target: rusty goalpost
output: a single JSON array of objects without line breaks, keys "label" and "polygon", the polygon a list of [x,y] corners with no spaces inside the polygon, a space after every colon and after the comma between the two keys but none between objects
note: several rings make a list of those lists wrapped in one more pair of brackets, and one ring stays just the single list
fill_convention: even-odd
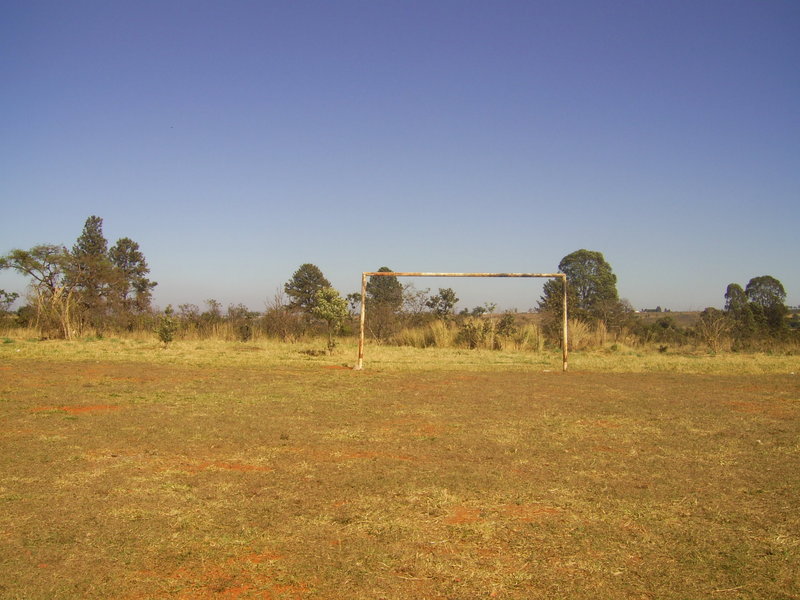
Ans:
[{"label": "rusty goalpost", "polygon": [[367,279],[374,276],[415,277],[477,277],[530,278],[542,278],[561,279],[563,288],[562,354],[562,371],[566,372],[568,363],[568,326],[567,303],[567,282],[566,275],[562,273],[438,273],[416,272],[362,272],[361,293],[360,326],[358,349],[358,356],[356,370],[363,370],[363,365],[365,338],[366,303],[366,291]]}]

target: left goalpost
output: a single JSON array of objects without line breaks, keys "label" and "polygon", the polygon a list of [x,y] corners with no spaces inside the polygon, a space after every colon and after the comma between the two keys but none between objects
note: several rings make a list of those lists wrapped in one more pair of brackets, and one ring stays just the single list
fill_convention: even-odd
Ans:
[{"label": "left goalpost", "polygon": [[542,278],[561,279],[563,291],[562,347],[562,371],[566,372],[568,364],[568,326],[567,303],[567,282],[566,275],[562,273],[437,273],[415,272],[384,272],[362,272],[361,294],[360,327],[357,364],[354,370],[362,370],[363,366],[365,339],[366,303],[366,292],[367,278],[372,277],[390,276],[399,277],[483,277],[506,278]]}]

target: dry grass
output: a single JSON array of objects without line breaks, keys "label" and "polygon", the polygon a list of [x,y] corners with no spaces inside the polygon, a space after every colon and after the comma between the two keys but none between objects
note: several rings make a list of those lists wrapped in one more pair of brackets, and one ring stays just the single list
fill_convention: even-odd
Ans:
[{"label": "dry grass", "polygon": [[[766,375],[740,375],[743,364],[724,356],[729,374],[702,374],[710,360],[658,355],[661,365],[634,355],[574,355],[575,373],[559,374],[557,355],[369,347],[365,372],[335,368],[352,361],[350,349],[332,359],[309,355],[302,344],[184,343],[163,352],[154,342],[105,341],[78,343],[0,343],[0,594],[9,598],[386,598],[659,598],[800,598],[800,387],[795,376],[777,373],[797,364],[797,357],[748,357],[751,361],[781,363]],[[630,373],[601,372],[628,359]],[[669,372],[665,361],[696,374]]]},{"label": "dry grass", "polygon": [[[460,349],[507,350],[527,352],[543,352],[545,343],[545,339],[539,326],[532,322],[524,322],[514,328],[511,334],[501,334],[498,330],[498,319],[476,318],[470,317],[459,323],[441,320],[434,321],[422,326],[404,328],[392,337],[392,344],[414,348]],[[460,335],[464,328],[470,328],[478,334],[468,341]]]},{"label": "dry grass", "polygon": [[[271,366],[334,365],[352,367],[356,363],[357,345],[354,339],[344,338],[332,357],[325,352],[326,340],[312,338],[290,343],[264,339],[244,343],[215,339],[175,341],[165,350],[153,335],[103,339],[39,341],[34,337],[18,336],[0,338],[0,359],[11,360],[20,358],[73,361],[141,362],[159,364],[196,366]],[[656,347],[632,347],[617,343],[599,350],[570,352],[569,371],[632,373],[665,372],[696,374],[800,374],[800,356],[789,353],[709,353],[690,348],[662,353]],[[368,342],[365,351],[365,365],[368,370],[461,370],[490,371],[499,369],[512,370],[561,371],[561,350],[544,348],[535,325],[520,329],[521,342],[497,350],[426,346],[395,346]]]}]

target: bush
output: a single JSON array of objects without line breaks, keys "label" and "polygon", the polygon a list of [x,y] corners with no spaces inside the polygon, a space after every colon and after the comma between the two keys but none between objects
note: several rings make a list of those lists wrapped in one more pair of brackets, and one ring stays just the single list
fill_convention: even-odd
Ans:
[{"label": "bush", "polygon": [[479,318],[468,318],[461,324],[456,337],[456,342],[461,345],[465,345],[471,349],[481,348],[487,346],[494,347],[494,322],[490,320],[483,320]]},{"label": "bush", "polygon": [[155,331],[165,348],[173,341],[174,335],[178,328],[178,322],[173,316],[173,310],[170,304],[164,311],[164,315],[159,320]]}]

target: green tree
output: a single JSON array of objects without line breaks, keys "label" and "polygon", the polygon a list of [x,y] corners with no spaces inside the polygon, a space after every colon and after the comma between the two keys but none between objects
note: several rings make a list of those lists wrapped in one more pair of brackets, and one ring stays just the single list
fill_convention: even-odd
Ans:
[{"label": "green tree", "polygon": [[90,325],[101,331],[115,319],[130,328],[133,324],[129,317],[134,314],[144,314],[150,309],[151,291],[156,284],[148,279],[149,269],[137,243],[128,238],[121,238],[110,251],[102,230],[103,220],[96,216],[89,216],[70,253],[64,246],[48,245],[37,246],[29,250],[15,250],[0,259],[0,268],[12,268],[30,277],[37,317],[36,322],[45,335],[54,335],[56,326],[67,337],[79,332],[83,325]]},{"label": "green tree", "polygon": [[336,345],[335,335],[339,333],[344,322],[348,315],[347,301],[341,297],[338,291],[331,287],[324,287],[316,292],[314,305],[311,309],[312,314],[327,323],[328,337],[327,349],[329,354],[332,353]]},{"label": "green tree", "polygon": [[357,316],[360,312],[361,296],[361,292],[354,292],[347,294],[345,298],[348,304],[348,309],[351,316]]},{"label": "green tree", "polygon": [[164,311],[164,313],[159,319],[155,331],[158,336],[160,341],[164,344],[164,350],[174,340],[174,336],[178,328],[178,322],[174,316],[174,312],[171,305],[168,305]]},{"label": "green tree", "polygon": [[[401,308],[403,301],[403,287],[398,280],[396,276],[375,276],[369,278],[366,287],[368,302],[370,306],[382,306],[390,309],[395,312]],[[393,272],[389,267],[384,266],[378,269],[378,272]]]},{"label": "green tree", "polygon": [[782,283],[777,278],[767,275],[752,278],[744,289],[737,283],[728,284],[725,295],[726,300],[725,311],[732,322],[732,336],[734,340],[734,348],[747,348],[760,339],[783,335],[789,327],[786,318],[788,310],[785,304],[786,293]]},{"label": "green tree", "polygon": [[35,314],[33,324],[45,337],[54,336],[71,338],[76,328],[74,289],[65,274],[71,266],[71,256],[64,246],[50,245],[40,245],[27,250],[15,249],[0,258],[0,269],[12,269],[30,278],[30,288]]},{"label": "green tree", "polygon": [[475,306],[471,311],[465,307],[459,314],[464,315],[469,315],[475,317],[480,317],[486,314],[490,314],[494,313],[497,307],[496,303],[489,302],[485,302],[483,306]]},{"label": "green tree", "polygon": [[725,295],[726,303],[724,309],[731,322],[731,333],[734,343],[734,349],[739,349],[747,347],[757,332],[757,326],[751,305],[743,288],[738,283],[732,283],[727,286]]},{"label": "green tree", "polygon": [[[587,321],[602,321],[610,330],[619,329],[629,321],[632,310],[629,304],[619,300],[616,284],[617,279],[608,263],[601,252],[582,249],[565,256],[559,263],[558,270],[566,275],[567,283],[567,305],[569,318]],[[563,284],[561,280],[550,279],[543,285],[543,294],[538,304],[538,309],[543,315],[542,328],[551,339],[560,339],[563,316]]]},{"label": "green tree", "polygon": [[45,289],[52,293],[57,289],[65,285],[65,271],[70,259],[69,254],[64,246],[50,245],[38,245],[29,250],[15,249],[0,258],[0,269],[12,269],[32,279],[32,285]]},{"label": "green tree", "polygon": [[[403,287],[395,276],[371,276],[366,284],[367,304],[367,317],[366,326],[374,337],[378,339],[385,339],[389,337],[397,330],[399,322],[399,312],[403,303]],[[393,272],[390,268],[383,266],[377,272]]]},{"label": "green tree", "polygon": [[732,283],[727,286],[725,296],[726,301],[725,308],[726,312],[734,313],[734,314],[742,310],[747,306],[748,302],[747,296],[743,288],[738,283]]},{"label": "green tree", "polygon": [[284,289],[286,293],[290,298],[288,306],[294,309],[298,309],[311,313],[317,301],[317,292],[325,288],[331,287],[330,283],[324,276],[319,268],[315,265],[309,263],[305,263],[299,267],[290,280],[285,284]]},{"label": "green tree", "polygon": [[90,216],[86,221],[82,232],[72,249],[71,260],[67,274],[69,280],[78,293],[78,301],[81,307],[85,321],[100,330],[106,325],[109,311],[108,301],[114,277],[113,266],[109,258],[107,241],[103,235],[102,227],[103,221],[100,217]]},{"label": "green tree", "polygon": [[745,293],[750,303],[757,321],[761,320],[766,327],[774,333],[786,329],[786,322],[785,318],[788,310],[785,304],[786,292],[781,282],[768,274],[750,279],[745,289]]},{"label": "green tree", "polygon": [[439,288],[438,293],[427,300],[426,304],[437,317],[446,317],[453,314],[455,306],[459,300],[457,297],[455,292],[450,288]]},{"label": "green tree", "polygon": [[767,308],[784,303],[786,294],[783,284],[777,279],[769,275],[760,276],[752,278],[748,283],[745,289],[745,293],[749,301]]},{"label": "green tree", "polygon": [[9,311],[11,305],[19,298],[19,294],[14,292],[8,292],[0,288],[0,314],[3,314]]},{"label": "green tree", "polygon": [[114,268],[113,287],[116,302],[124,313],[132,314],[143,313],[149,310],[152,297],[152,290],[158,283],[148,280],[149,268],[145,258],[138,244],[127,237],[118,240],[108,253],[110,261]]},{"label": "green tree", "polygon": [[[609,310],[609,306],[619,302],[616,285],[617,279],[608,263],[601,252],[581,249],[564,257],[558,265],[558,270],[566,275],[568,287],[568,313],[572,318],[598,319]],[[539,303],[540,310],[561,314],[563,303],[563,291],[562,282],[558,280],[548,280],[543,287],[543,295]]]}]

